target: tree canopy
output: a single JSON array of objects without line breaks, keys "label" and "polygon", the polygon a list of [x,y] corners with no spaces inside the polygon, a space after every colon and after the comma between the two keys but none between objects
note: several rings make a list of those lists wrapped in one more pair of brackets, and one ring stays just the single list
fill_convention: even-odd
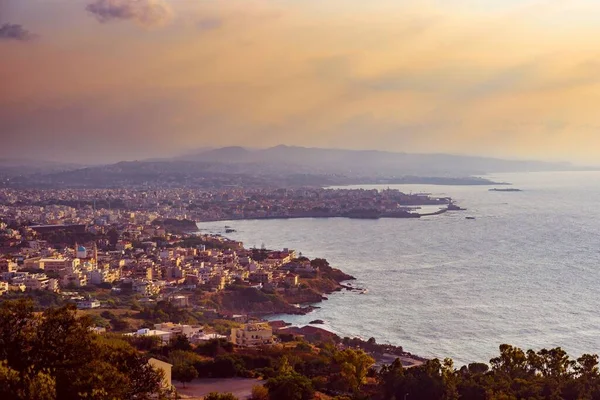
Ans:
[{"label": "tree canopy", "polygon": [[33,302],[25,300],[0,302],[0,398],[15,399],[63,400],[88,399],[147,399],[161,394],[162,373],[152,368],[143,355],[124,340],[116,336],[99,336],[90,331],[91,321],[85,317],[77,317],[76,308],[72,305],[48,309],[42,313],[34,313]]},{"label": "tree canopy", "polygon": [[600,400],[600,376],[598,368],[598,356],[586,354],[575,360],[569,358],[566,352],[560,348],[524,351],[511,345],[504,344],[499,347],[500,355],[490,360],[491,369],[487,364],[474,363],[455,370],[451,360],[431,360],[421,366],[404,369],[399,360],[388,366],[384,366],[379,374],[379,398],[386,400],[398,399],[465,400],[510,400],[514,399],[541,400]]}]

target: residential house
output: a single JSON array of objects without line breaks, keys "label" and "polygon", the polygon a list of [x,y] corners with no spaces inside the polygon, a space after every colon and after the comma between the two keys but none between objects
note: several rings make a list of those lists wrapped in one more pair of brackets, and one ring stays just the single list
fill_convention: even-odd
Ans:
[{"label": "residential house", "polygon": [[273,332],[271,327],[268,322],[258,322],[256,323],[250,323],[241,325],[241,327],[232,329],[230,339],[231,343],[241,346],[250,347],[266,345],[270,345],[274,343]]}]

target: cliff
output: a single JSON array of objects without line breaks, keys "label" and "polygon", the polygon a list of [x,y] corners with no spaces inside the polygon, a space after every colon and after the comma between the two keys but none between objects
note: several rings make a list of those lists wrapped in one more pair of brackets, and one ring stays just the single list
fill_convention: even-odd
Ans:
[{"label": "cliff", "polygon": [[301,278],[299,287],[289,288],[282,292],[267,291],[239,285],[233,285],[223,291],[209,294],[205,301],[222,312],[237,314],[252,314],[257,315],[280,314],[307,314],[316,308],[312,306],[299,307],[300,304],[314,304],[324,300],[324,295],[339,291],[345,287],[340,282],[354,279],[353,277],[344,273],[338,269],[331,268],[325,260],[313,260],[321,269],[317,276],[309,278]]},{"label": "cliff", "polygon": [[266,315],[271,314],[301,314],[311,312],[313,308],[304,309],[295,307],[293,303],[287,301],[285,297],[277,294],[271,294],[254,288],[246,287],[237,287],[235,286],[223,291],[211,294],[209,299],[214,306],[221,312],[236,314]]}]

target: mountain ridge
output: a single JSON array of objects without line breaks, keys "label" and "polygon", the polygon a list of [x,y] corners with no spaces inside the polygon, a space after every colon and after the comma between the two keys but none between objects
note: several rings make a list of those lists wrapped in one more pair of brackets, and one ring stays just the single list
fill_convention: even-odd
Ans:
[{"label": "mountain ridge", "polygon": [[134,161],[123,161],[111,164],[86,166],[82,168],[36,168],[29,170],[18,167],[5,168],[9,173],[4,173],[0,161],[0,181],[4,186],[19,187],[76,187],[187,187],[206,188],[240,186],[326,186],[376,183],[383,184],[406,183],[468,185],[494,184],[494,182],[478,177],[494,173],[572,170],[578,169],[569,163],[553,163],[538,161],[517,161],[486,157],[454,155],[440,153],[434,154],[399,153],[374,150],[354,150],[315,148],[281,145],[264,149],[249,148],[238,146],[215,148],[205,148],[175,157]]}]

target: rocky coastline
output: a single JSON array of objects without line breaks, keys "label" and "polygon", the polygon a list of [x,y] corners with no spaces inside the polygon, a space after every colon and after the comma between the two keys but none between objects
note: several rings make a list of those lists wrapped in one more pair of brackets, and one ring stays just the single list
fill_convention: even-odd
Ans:
[{"label": "rocky coastline", "polygon": [[[351,275],[344,273],[341,269],[330,267],[328,260],[317,258],[309,262],[318,269],[318,273],[301,276],[299,286],[279,291],[274,288],[264,287],[259,290],[253,287],[238,285],[233,285],[220,292],[211,294],[209,300],[221,313],[232,315],[244,315],[261,318],[277,315],[306,315],[319,308],[318,304],[328,299],[328,295],[345,290],[365,294],[368,290],[352,283],[356,278]],[[427,359],[407,352],[400,346],[396,346],[389,344],[377,344],[374,338],[368,339],[342,337],[321,327],[327,322],[316,318],[305,327],[293,327],[288,323],[283,324],[294,329],[301,330],[309,327],[317,330],[337,342],[346,346],[363,349],[374,357],[378,365],[388,364],[398,358],[406,368],[423,364]],[[310,261],[302,256],[303,261]]]},{"label": "rocky coastline", "polygon": [[245,314],[260,317],[283,314],[296,315],[305,315],[320,307],[315,305],[327,299],[327,295],[346,289],[353,288],[342,283],[353,280],[353,276],[344,273],[338,269],[330,267],[326,260],[318,260],[322,264],[321,269],[317,275],[313,277],[301,278],[300,283],[297,288],[289,288],[282,292],[269,288],[264,288],[260,291],[250,287],[234,285],[221,292],[211,294],[208,301],[220,311],[229,314]]}]

